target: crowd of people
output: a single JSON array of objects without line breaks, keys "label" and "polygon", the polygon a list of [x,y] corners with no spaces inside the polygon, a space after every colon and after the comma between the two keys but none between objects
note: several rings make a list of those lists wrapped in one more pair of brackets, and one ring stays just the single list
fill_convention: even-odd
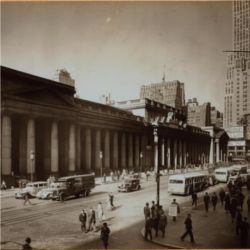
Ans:
[{"label": "crowd of people", "polygon": [[[81,224],[81,231],[87,233],[91,231],[97,232],[99,231],[101,232],[100,239],[102,240],[104,248],[107,249],[108,245],[110,230],[106,222],[105,223],[106,217],[104,208],[104,204],[100,201],[97,205],[96,209],[95,209],[91,207],[88,211],[84,209],[82,211],[79,215],[79,220]],[[109,193],[108,195],[107,204],[107,209],[113,210],[115,208],[114,203],[114,197],[113,193]]]}]

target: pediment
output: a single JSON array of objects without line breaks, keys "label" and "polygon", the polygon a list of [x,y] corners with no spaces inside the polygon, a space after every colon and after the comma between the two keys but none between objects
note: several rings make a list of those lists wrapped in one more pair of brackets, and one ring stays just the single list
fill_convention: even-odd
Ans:
[{"label": "pediment", "polygon": [[63,93],[52,88],[38,88],[40,87],[32,89],[26,89],[28,90],[23,89],[19,92],[16,92],[15,95],[16,96],[23,99],[27,99],[27,101],[37,102],[38,103],[48,105],[68,106],[74,106],[73,96],[70,96]]}]

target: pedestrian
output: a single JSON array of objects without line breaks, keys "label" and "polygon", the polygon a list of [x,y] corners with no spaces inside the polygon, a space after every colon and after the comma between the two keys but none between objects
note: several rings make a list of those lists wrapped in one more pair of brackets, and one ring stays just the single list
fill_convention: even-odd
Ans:
[{"label": "pedestrian", "polygon": [[147,240],[149,239],[147,238],[149,234],[150,240],[152,240],[152,235],[153,219],[151,217],[147,217],[145,221],[145,228],[144,239]]},{"label": "pedestrian", "polygon": [[205,211],[208,213],[210,201],[210,197],[206,191],[204,198],[203,198],[205,206]]},{"label": "pedestrian", "polygon": [[151,217],[154,218],[155,218],[156,214],[156,208],[155,203],[156,202],[152,201],[151,210]]},{"label": "pedestrian", "polygon": [[214,192],[211,198],[212,203],[213,207],[214,212],[216,210],[216,206],[217,204],[218,198],[215,192]]},{"label": "pedestrian", "polygon": [[24,194],[24,205],[26,205],[27,201],[31,206],[32,204],[30,200],[29,197],[30,196],[28,192]]},{"label": "pedestrian", "polygon": [[159,226],[158,224],[159,229],[162,234],[163,239],[165,236],[165,232],[167,224],[167,217],[164,211],[163,212],[163,208],[162,211],[159,216],[160,216],[159,221]]},{"label": "pedestrian", "polygon": [[81,223],[81,231],[87,233],[86,223],[87,221],[87,214],[84,209],[83,209],[79,216],[79,220]]},{"label": "pedestrian", "polygon": [[247,185],[247,190],[250,191],[250,176],[247,176],[246,187]]},{"label": "pedestrian", "polygon": [[151,213],[150,212],[149,203],[147,202],[144,208],[144,212],[145,220],[149,217],[150,217]]},{"label": "pedestrian", "polygon": [[249,222],[248,224],[247,219],[248,218],[244,217],[243,222],[242,221],[240,230],[241,242],[241,248],[247,248],[248,242],[249,226]]},{"label": "pedestrian", "polygon": [[106,184],[106,174],[104,172],[103,179],[104,184]]},{"label": "pedestrian", "polygon": [[107,249],[109,244],[109,240],[110,230],[107,224],[108,223],[103,223],[103,225],[101,229],[101,233],[100,237],[103,243],[105,249]]},{"label": "pedestrian", "polygon": [[230,212],[232,220],[232,224],[233,223],[235,218],[238,204],[237,199],[234,197],[233,196],[231,201],[230,208]]},{"label": "pedestrian", "polygon": [[194,239],[192,229],[192,223],[191,214],[188,214],[186,219],[185,220],[184,225],[185,223],[186,232],[181,236],[181,240],[184,241],[185,237],[189,234],[191,242],[194,243]]},{"label": "pedestrian", "polygon": [[120,180],[120,176],[121,174],[119,169],[117,172],[117,176],[118,182]]},{"label": "pedestrian", "polygon": [[[177,199],[173,199],[172,203],[171,204],[171,205],[175,205],[176,207],[176,214],[178,215],[180,212],[180,207],[176,200]],[[173,216],[173,221],[176,221],[177,216]]]},{"label": "pedestrian", "polygon": [[250,196],[249,196],[247,201],[248,213],[250,213]]},{"label": "pedestrian", "polygon": [[239,231],[242,223],[242,217],[241,210],[239,210],[237,211],[236,222],[236,234],[239,235]]},{"label": "pedestrian", "polygon": [[150,174],[149,169],[146,173],[146,180],[148,181]]},{"label": "pedestrian", "polygon": [[161,210],[161,206],[156,205],[154,211],[155,209],[155,214],[153,219],[153,221],[154,219],[153,226],[155,230],[155,237],[158,237],[159,223],[160,219],[160,215],[162,208]]},{"label": "pedestrian", "polygon": [[241,208],[242,209],[245,197],[243,193],[240,191],[238,193],[238,201],[239,205]]},{"label": "pedestrian", "polygon": [[226,193],[225,198],[225,206],[224,206],[226,213],[228,213],[230,209],[230,205],[231,201],[230,203],[230,197],[229,193]]},{"label": "pedestrian", "polygon": [[219,193],[220,200],[221,202],[222,207],[225,199],[225,196],[226,194],[224,189],[222,187]]},{"label": "pedestrian", "polygon": [[110,173],[111,180],[113,183],[114,179],[114,174],[112,170]]},{"label": "pedestrian", "polygon": [[197,207],[197,203],[198,197],[196,192],[194,192],[196,191],[192,192],[192,206],[195,206],[195,209]]},{"label": "pedestrian", "polygon": [[101,223],[104,218],[105,220],[105,217],[103,207],[101,202],[99,202],[97,206],[97,212],[99,223]]},{"label": "pedestrian", "polygon": [[89,224],[88,231],[94,230],[95,232],[96,230],[96,215],[95,210],[91,208],[90,211],[89,220]]},{"label": "pedestrian", "polygon": [[109,193],[109,201],[111,210],[114,209],[114,203],[113,205],[114,200],[114,196],[113,193]]},{"label": "pedestrian", "polygon": [[32,250],[32,249],[31,245],[30,247],[31,239],[32,238],[28,237],[25,239],[25,243],[26,244],[22,245],[22,249],[25,250]]}]

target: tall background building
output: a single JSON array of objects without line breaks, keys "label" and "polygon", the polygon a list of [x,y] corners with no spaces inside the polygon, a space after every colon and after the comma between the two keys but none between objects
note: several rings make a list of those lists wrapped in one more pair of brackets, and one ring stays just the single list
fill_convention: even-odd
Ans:
[{"label": "tall background building", "polygon": [[228,56],[228,60],[225,91],[224,104],[224,115],[223,126],[226,128],[233,126],[237,126],[241,120],[244,115],[250,112],[250,1],[235,1],[232,3],[233,11],[232,15],[233,27],[233,50],[229,52]]},{"label": "tall background building", "polygon": [[185,97],[184,84],[177,80],[173,81],[169,81],[167,82],[165,81],[165,77],[163,77],[163,81],[161,83],[157,83],[148,85],[145,85],[141,86],[140,93],[140,98],[146,98],[171,106],[175,108],[180,109],[185,105]]}]

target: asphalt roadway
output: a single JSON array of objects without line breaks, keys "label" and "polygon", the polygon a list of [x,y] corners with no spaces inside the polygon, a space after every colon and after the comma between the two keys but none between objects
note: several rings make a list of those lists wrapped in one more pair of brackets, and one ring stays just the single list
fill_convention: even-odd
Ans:
[{"label": "asphalt roadway", "polygon": [[[80,230],[80,224],[78,220],[78,216],[82,208],[89,210],[91,207],[95,209],[97,205],[100,201],[104,204],[106,220],[111,230],[110,248],[116,248],[125,249],[132,248],[147,249],[151,248],[158,249],[162,247],[150,242],[145,242],[140,232],[144,225],[144,221],[143,208],[146,202],[150,202],[156,199],[156,183],[153,177],[148,181],[142,179],[142,190],[130,193],[117,193],[117,183],[108,184],[96,186],[89,197],[69,200],[65,202],[49,201],[44,201],[33,199],[30,201],[35,205],[23,205],[23,200],[16,200],[13,196],[1,197],[2,206],[1,211],[1,242],[6,244],[1,244],[1,249],[18,249],[14,242],[22,243],[27,236],[31,237],[32,241],[32,247],[36,249],[86,249],[95,248],[93,249],[103,248],[100,239],[99,232],[82,233]],[[167,176],[161,176],[161,203],[166,209],[174,197],[180,203],[190,201],[190,197],[177,196],[172,196],[167,193]],[[112,211],[108,210],[106,205],[109,192],[113,192],[115,197],[114,201],[116,209]],[[212,188],[215,190],[221,188],[220,184]]]}]

